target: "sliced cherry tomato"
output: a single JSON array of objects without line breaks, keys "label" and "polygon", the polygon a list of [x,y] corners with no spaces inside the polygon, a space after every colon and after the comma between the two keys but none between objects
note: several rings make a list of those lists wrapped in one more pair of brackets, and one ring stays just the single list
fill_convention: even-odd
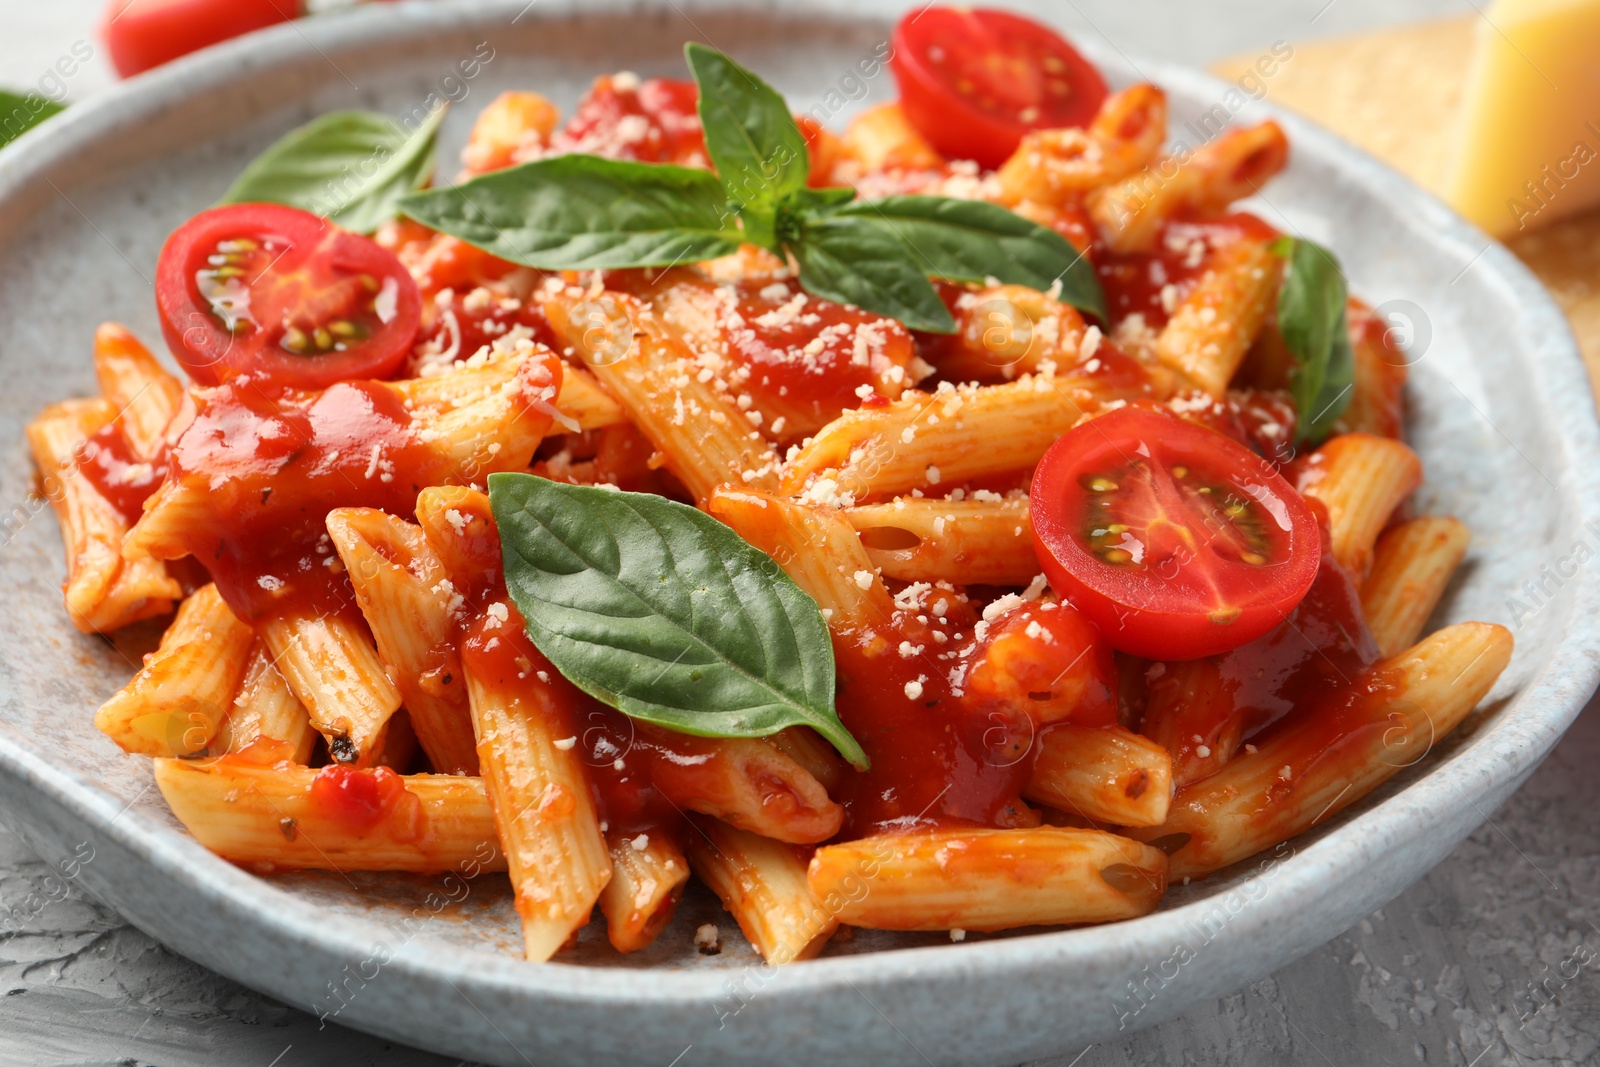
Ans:
[{"label": "sliced cherry tomato", "polygon": [[1036,553],[1055,590],[1095,622],[1111,645],[1122,652],[1162,660],[1192,659],[1238,647],[1277,626],[1305,596],[1317,573],[1322,538],[1311,507],[1268,463],[1225,435],[1165,413],[1129,407],[1089,420],[1060,437],[1038,464],[1030,492]]},{"label": "sliced cherry tomato", "polygon": [[258,373],[278,384],[315,390],[341,380],[381,378],[393,373],[411,349],[420,320],[421,300],[416,284],[395,255],[369,240],[304,211],[276,204],[237,204],[208,209],[188,221],[168,238],[157,265],[156,293],[164,334],[173,353],[197,382],[216,385],[241,373]]},{"label": "sliced cherry tomato", "polygon": [[1023,135],[1031,129],[1086,126],[1110,92],[1100,73],[1058,34],[1037,22],[1000,10],[932,6],[915,10],[903,18],[894,31],[892,68],[900,88],[902,107],[908,119],[941,154],[951,159],[971,159],[988,168],[998,167],[1016,149]]},{"label": "sliced cherry tomato", "polygon": [[291,20],[301,13],[299,0],[110,0],[101,31],[118,74],[127,78],[199,49],[264,27]]}]

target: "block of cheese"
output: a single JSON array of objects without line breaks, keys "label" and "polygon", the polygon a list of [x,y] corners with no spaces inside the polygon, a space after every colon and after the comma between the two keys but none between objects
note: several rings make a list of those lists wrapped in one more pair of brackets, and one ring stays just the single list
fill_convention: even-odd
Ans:
[{"label": "block of cheese", "polygon": [[1495,0],[1482,12],[1454,156],[1446,183],[1446,198],[1459,212],[1497,236],[1508,238],[1600,204],[1600,0]]}]

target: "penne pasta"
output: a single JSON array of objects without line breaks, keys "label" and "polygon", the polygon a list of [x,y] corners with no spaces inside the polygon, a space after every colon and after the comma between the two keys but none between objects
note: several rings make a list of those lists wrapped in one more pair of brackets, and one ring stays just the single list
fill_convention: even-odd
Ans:
[{"label": "penne pasta", "polygon": [[637,951],[652,944],[671,921],[690,873],[689,863],[682,848],[665,832],[654,830],[641,834],[608,833],[606,839],[612,866],[612,877],[601,892],[599,903],[607,923],[608,938],[613,947],[624,953]]},{"label": "penne pasta", "polygon": [[1064,722],[1043,731],[1037,739],[1035,760],[1024,797],[1098,823],[1127,826],[1156,826],[1165,821],[1172,792],[1172,761],[1165,747],[1118,726],[1090,727]]},{"label": "penne pasta", "polygon": [[706,505],[707,512],[725,522],[752,544],[768,553],[821,607],[832,628],[839,629],[889,619],[894,605],[853,527],[837,511],[794,504],[770,494],[724,487],[716,491]]},{"label": "penne pasta", "polygon": [[503,91],[477,115],[461,157],[468,174],[480,174],[507,167],[531,157],[548,144],[559,120],[559,110],[544,96],[535,92]]},{"label": "penne pasta", "polygon": [[372,632],[380,658],[397,673],[396,683],[414,731],[434,770],[454,774],[477,774],[478,761],[465,689],[453,650],[455,611],[460,610],[462,595],[455,589],[444,566],[418,526],[373,509],[348,508],[330,512],[327,522],[328,532],[348,574],[358,602]]},{"label": "penne pasta", "polygon": [[108,400],[97,399],[50,405],[25,427],[33,458],[43,478],[43,492],[57,515],[67,555],[67,573],[63,588],[65,606],[72,624],[83,633],[110,632],[136,621],[166,614],[182,595],[182,588],[156,560],[126,561],[120,552],[130,524],[117,507],[99,492],[79,464],[89,438],[113,424],[117,413]]},{"label": "penne pasta", "polygon": [[909,392],[889,405],[846,412],[791,455],[783,469],[781,489],[805,502],[847,507],[928,486],[958,485],[969,479],[1031,467],[1054,441],[1102,402],[1147,394],[1148,381],[1127,381],[1108,374],[1068,374],[1051,377],[1030,376],[1002,385],[953,387],[943,382],[935,393]]},{"label": "penne pasta", "polygon": [[719,897],[750,943],[768,964],[776,966],[816,956],[838,927],[838,915],[826,909],[808,882],[806,866],[793,847],[713,820],[693,819],[694,830],[687,837],[686,852],[695,874]]},{"label": "penne pasta", "polygon": [[1041,826],[1014,830],[956,828],[880,835],[818,848],[806,872],[812,892],[821,901],[838,903],[839,920],[852,925],[897,930],[997,930],[1016,926],[1115,921],[1151,912],[1166,888],[1168,863],[1161,851],[1103,831]]},{"label": "penne pasta", "polygon": [[1363,614],[1383,655],[1393,655],[1414,644],[1443,594],[1455,570],[1464,558],[1470,537],[1467,527],[1457,519],[1446,517],[1424,517],[1405,522],[1388,530],[1377,541],[1372,569],[1361,588]]},{"label": "penne pasta", "polygon": [[1421,462],[1413,451],[1400,441],[1366,434],[1353,433],[1335,436],[1310,456],[1297,486],[1305,496],[1320,501],[1328,511],[1332,554],[1359,584],[1370,570],[1376,538],[1402,502],[1418,487],[1422,478]]},{"label": "penne pasta", "polygon": [[560,389],[555,402],[557,409],[579,429],[585,431],[617,426],[632,426],[625,411],[584,368],[564,363]]},{"label": "penne pasta", "polygon": [[996,494],[986,494],[996,499],[965,499],[958,501],[926,497],[900,497],[888,502],[842,509],[842,516],[858,531],[873,565],[887,578],[910,582],[946,580],[955,584],[1027,585],[1040,568],[1034,548],[1028,501],[1022,494],[1001,498]]},{"label": "penne pasta", "polygon": [[556,744],[573,733],[564,723],[570,710],[562,705],[570,682],[504,678],[496,668],[499,660],[464,656],[465,674],[482,775],[494,809],[495,823],[507,861],[523,932],[526,959],[548,961],[588,919],[612,874],[612,866],[578,752]]},{"label": "penne pasta", "polygon": [[239,754],[260,739],[286,744],[290,762],[303,765],[309,763],[317,735],[311,726],[307,711],[272,662],[271,654],[261,640],[256,638],[250,650],[248,663],[237,691],[216,735],[214,749],[225,754]]},{"label": "penne pasta", "polygon": [[844,812],[806,768],[775,747],[753,738],[700,738],[639,724],[637,728],[661,756],[652,761],[651,778],[655,786],[680,809],[711,815],[727,823],[776,840],[794,843],[816,843],[833,837],[842,825]]},{"label": "penne pasta", "polygon": [[[332,767],[317,771],[284,763],[263,764],[246,755],[204,760],[156,759],[155,783],[178,819],[201,844],[228,860],[266,872],[284,869],[348,871],[454,871],[466,877],[507,868],[497,844],[491,808],[482,779],[443,775],[395,775],[386,769],[358,771]],[[325,794],[338,791],[316,783],[336,772],[379,777],[373,790],[382,800],[374,809],[354,811],[324,802]]]},{"label": "penne pasta", "polygon": [[828,791],[836,788],[846,771],[847,765],[828,744],[813,729],[796,725],[761,739],[798,763]]},{"label": "penne pasta", "polygon": [[885,103],[868,108],[852,118],[844,131],[842,153],[865,171],[937,169],[943,165],[943,159],[909,121],[897,103]]},{"label": "penne pasta", "polygon": [[603,386],[613,395],[648,440],[665,458],[667,467],[698,501],[706,499],[717,485],[727,483],[762,488],[775,485],[778,456],[734,400],[702,377],[691,350],[668,337],[632,296],[607,292],[598,299],[586,299],[580,290],[571,288],[547,295],[544,307],[554,329],[574,348]]},{"label": "penne pasta", "polygon": [[165,436],[184,399],[183,387],[127,329],[116,323],[106,322],[97,328],[94,340],[94,365],[102,395],[117,412],[117,420],[133,455],[146,463],[157,459]]},{"label": "penne pasta", "polygon": [[[952,312],[956,321],[956,333],[925,346],[930,359],[944,377],[956,381],[1012,380],[1026,373],[1063,370],[1091,358],[1099,340],[1089,342],[1089,328],[1078,310],[1045,294],[1022,286],[1002,285],[970,289],[956,298]],[[897,398],[899,392],[884,394]]]},{"label": "penne pasta", "polygon": [[313,727],[323,734],[334,761],[368,767],[379,759],[385,726],[401,704],[401,693],[387,671],[361,621],[341,612],[316,613],[297,608],[259,620],[257,629],[289,687],[306,708]]},{"label": "penne pasta", "polygon": [[1207,272],[1183,300],[1156,339],[1156,358],[1213,397],[1224,397],[1231,380],[1272,309],[1281,276],[1282,259],[1270,251],[1266,242],[1244,239],[1213,253]]},{"label": "penne pasta", "polygon": [[1226,764],[1240,747],[1247,724],[1247,709],[1237,706],[1235,693],[1223,681],[1216,657],[1163,664],[1159,678],[1148,683],[1148,695],[1141,726],[1141,733],[1170,753],[1172,785],[1178,789],[1212,774]]},{"label": "penne pasta", "polygon": [[229,712],[249,661],[254,636],[250,627],[237,620],[212,585],[208,584],[184,600],[156,651],[148,655],[140,671],[96,711],[95,726],[127,752],[152,756],[184,756],[205,752]]},{"label": "penne pasta", "polygon": [[1087,128],[1039,129],[1025,134],[1017,149],[997,171],[1001,203],[1014,204],[1026,201],[1049,205],[1062,204],[1091,189],[1127,178],[1151,164],[1165,140],[1167,129],[1167,95],[1154,85],[1142,82],[1108,96]]},{"label": "penne pasta", "polygon": [[1360,799],[1405,766],[1415,762],[1465,718],[1486,695],[1510,659],[1513,641],[1508,631],[1491,623],[1463,623],[1441,630],[1405,652],[1376,664],[1351,693],[1317,709],[1317,719],[1255,739],[1256,751],[1237,755],[1215,774],[1178,792],[1165,824],[1138,832],[1140,837],[1170,852],[1173,877],[1198,877],[1220,870],[1306,830]]}]

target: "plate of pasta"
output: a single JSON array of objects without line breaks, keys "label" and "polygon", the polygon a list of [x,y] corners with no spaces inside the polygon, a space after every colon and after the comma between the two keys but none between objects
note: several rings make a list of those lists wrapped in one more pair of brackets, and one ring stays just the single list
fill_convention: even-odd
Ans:
[{"label": "plate of pasta", "polygon": [[233,42],[149,76],[0,154],[0,303],[13,512],[0,564],[16,592],[0,711],[0,790],[46,855],[76,854],[71,875],[178,951],[321,1017],[489,1063],[849,1058],[1012,1063],[1160,1020],[1312,949],[1421,876],[1528,776],[1593,690],[1596,424],[1582,365],[1558,310],[1518,264],[1422,193],[1330,136],[1202,75],[1117,59],[1007,11],[936,7],[880,14],[494,5],[351,12]]}]

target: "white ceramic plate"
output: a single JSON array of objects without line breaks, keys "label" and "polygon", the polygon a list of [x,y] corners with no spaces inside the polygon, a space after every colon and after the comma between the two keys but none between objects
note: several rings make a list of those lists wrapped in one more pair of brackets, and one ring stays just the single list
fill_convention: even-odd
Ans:
[{"label": "white ceramic plate", "polygon": [[[1286,116],[1295,162],[1255,208],[1276,224],[1330,245],[1343,258],[1355,290],[1373,302],[1408,301],[1416,331],[1412,439],[1428,466],[1420,510],[1458,514],[1475,530],[1471,557],[1435,621],[1512,621],[1518,598],[1517,654],[1484,710],[1376,794],[1272,855],[1171,893],[1158,914],[1122,924],[947,942],[942,937],[863,934],[783,972],[765,969],[707,895],[691,894],[674,925],[653,949],[621,961],[592,927],[578,951],[549,966],[525,964],[507,891],[486,881],[466,893],[437,879],[322,875],[260,879],[214,858],[185,835],[152,787],[146,761],[123,755],[90,727],[93,708],[125,680],[144,645],[79,636],[64,620],[57,586],[62,570],[56,523],[36,499],[21,426],[43,403],[93,391],[89,340],[100,319],[120,319],[151,342],[159,337],[149,281],[163,236],[220,194],[247,159],[282,131],[328,108],[363,105],[402,115],[434,93],[466,97],[446,126],[443,159],[454,159],[472,114],[504,87],[538,88],[569,107],[596,73],[624,68],[682,77],[682,41],[708,39],[771,78],[795,107],[844,118],[863,85],[874,100],[893,94],[887,73],[861,80],[857,63],[878,51],[895,12],[851,3],[799,14],[749,5],[653,6],[518,0],[472,6],[382,6],[282,27],[177,63],[53,120],[0,154],[0,573],[13,599],[0,627],[0,811],[51,861],[94,851],[75,877],[143,929],[203,965],[337,1022],[455,1055],[499,1064],[674,1063],[739,1062],[1007,1063],[1062,1051],[1162,1019],[1282,966],[1388,901],[1453,848],[1534,769],[1595,688],[1600,565],[1576,562],[1600,547],[1597,430],[1587,380],[1563,317],[1524,267],[1397,175],[1309,124]],[[1172,93],[1175,137],[1204,111],[1240,124],[1268,112],[1195,72],[1097,55],[1113,79],[1152,78]],[[729,946],[716,958],[697,955],[689,938],[702,921],[719,921]],[[494,55],[470,82],[452,70],[487,47]]]}]

